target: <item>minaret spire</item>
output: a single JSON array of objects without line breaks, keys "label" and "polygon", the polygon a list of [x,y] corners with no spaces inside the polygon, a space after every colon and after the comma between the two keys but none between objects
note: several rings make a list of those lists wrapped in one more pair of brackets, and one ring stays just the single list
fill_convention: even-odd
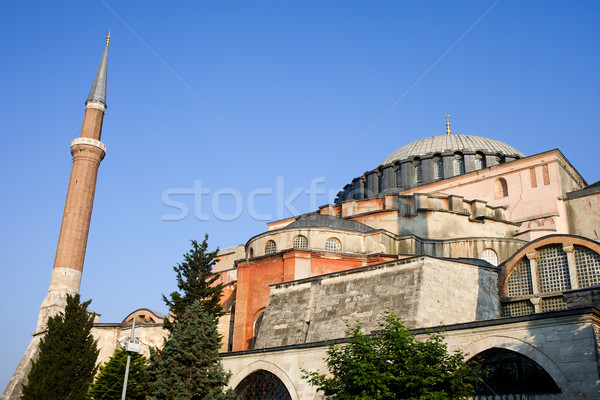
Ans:
[{"label": "minaret spire", "polygon": [[110,30],[107,35],[106,44],[94,81],[88,97],[86,103],[89,102],[96,101],[102,103],[106,107],[107,74],[108,52],[109,45],[110,39]]}]

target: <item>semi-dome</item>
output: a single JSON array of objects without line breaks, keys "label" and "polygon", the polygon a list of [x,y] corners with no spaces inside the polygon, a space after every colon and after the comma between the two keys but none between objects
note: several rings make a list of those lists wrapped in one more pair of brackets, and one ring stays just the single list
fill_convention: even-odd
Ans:
[{"label": "semi-dome", "polygon": [[381,165],[385,165],[390,164],[396,161],[402,161],[418,157],[422,157],[438,153],[459,152],[467,152],[469,153],[482,152],[486,154],[499,154],[506,157],[521,158],[526,156],[511,146],[503,142],[494,139],[472,135],[456,134],[444,134],[420,139],[402,147],[395,151],[382,161]]}]

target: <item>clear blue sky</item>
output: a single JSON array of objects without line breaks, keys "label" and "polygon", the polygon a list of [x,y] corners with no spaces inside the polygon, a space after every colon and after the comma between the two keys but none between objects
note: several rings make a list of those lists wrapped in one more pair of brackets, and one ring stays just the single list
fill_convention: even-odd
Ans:
[{"label": "clear blue sky", "polygon": [[[590,184],[600,179],[598,164],[600,4],[595,1],[504,1],[254,2],[89,1],[59,2],[4,2],[0,16],[3,50],[0,79],[0,117],[2,133],[0,152],[2,227],[0,245],[0,305],[4,321],[0,330],[0,390],[4,389],[34,330],[39,307],[47,292],[71,165],[70,141],[79,135],[85,102],[103,49],[105,30],[112,29],[109,63],[108,105],[102,139],[109,151],[101,164],[81,290],[83,299],[93,299],[91,308],[102,314],[101,322],[119,322],[131,311],[142,306],[166,312],[160,296],[175,289],[173,266],[189,248],[189,241],[210,234],[210,245],[224,247],[242,243],[267,227],[255,214],[291,215],[284,207],[278,214],[278,191],[284,200],[317,179],[319,188],[334,194],[355,177],[376,167],[389,153],[414,140],[444,132],[444,114],[451,114],[452,132],[491,137],[509,143],[529,156],[558,147]],[[164,221],[178,212],[162,203],[164,192],[189,192],[198,180],[209,191],[198,206],[189,194],[169,197],[187,204],[189,216],[179,221]],[[290,204],[299,212],[311,211],[309,196],[304,191]],[[315,205],[330,203],[329,194],[321,194]],[[209,215],[207,221],[198,220],[193,213]],[[258,192],[253,205],[247,200]]]}]

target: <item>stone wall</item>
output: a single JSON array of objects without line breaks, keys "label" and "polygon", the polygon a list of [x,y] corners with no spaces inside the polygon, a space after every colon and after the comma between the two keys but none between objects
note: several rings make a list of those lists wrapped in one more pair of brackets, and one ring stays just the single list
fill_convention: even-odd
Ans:
[{"label": "stone wall", "polygon": [[[527,317],[509,318],[443,327],[445,340],[451,351],[458,350],[468,353],[467,359],[485,350],[496,348],[511,350],[528,357],[540,365],[548,373],[561,389],[562,393],[556,399],[597,399],[600,388],[600,375],[598,354],[596,349],[600,330],[597,310],[582,310],[575,312],[565,311]],[[272,349],[260,349],[244,352],[223,354],[224,368],[232,372],[230,385],[233,389],[246,377],[256,370],[266,370],[274,374],[284,383],[293,400],[313,400],[321,397],[312,386],[302,379],[302,370],[326,372],[325,359],[327,347],[325,343],[316,343]],[[418,331],[418,336],[423,337],[424,332]]]},{"label": "stone wall", "polygon": [[412,328],[470,321],[498,317],[500,312],[497,290],[497,270],[463,263],[424,257],[419,257],[276,285],[272,288],[255,348],[261,348],[313,342],[343,337],[346,327],[346,321],[353,325],[360,320],[366,332],[377,330],[382,319],[380,313],[388,309],[400,316],[407,325]]}]

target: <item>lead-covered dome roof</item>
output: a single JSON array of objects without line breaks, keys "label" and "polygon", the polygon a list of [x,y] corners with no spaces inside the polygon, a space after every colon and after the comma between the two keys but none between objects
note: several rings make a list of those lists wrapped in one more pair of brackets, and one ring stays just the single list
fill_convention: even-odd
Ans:
[{"label": "lead-covered dome roof", "polygon": [[482,152],[486,154],[498,154],[508,157],[521,158],[526,156],[511,146],[503,142],[494,139],[472,135],[456,134],[444,134],[420,139],[402,147],[395,151],[382,161],[381,165],[385,165],[390,164],[396,161],[401,161],[434,154],[438,153],[459,152],[473,153],[478,152]]}]

